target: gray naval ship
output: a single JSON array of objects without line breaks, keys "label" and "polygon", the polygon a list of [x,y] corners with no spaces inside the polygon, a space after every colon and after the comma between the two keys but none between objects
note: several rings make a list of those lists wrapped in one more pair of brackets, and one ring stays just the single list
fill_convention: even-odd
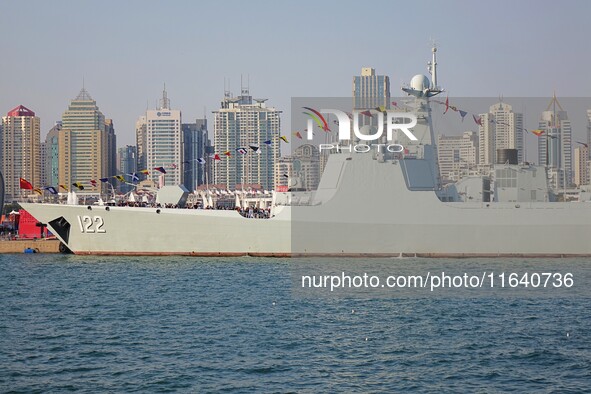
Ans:
[{"label": "gray naval ship", "polygon": [[[546,168],[505,163],[492,170],[497,177],[484,176],[462,183],[443,186],[440,179],[429,98],[441,92],[436,83],[436,61],[434,48],[430,82],[424,75],[415,76],[408,87],[403,89],[410,96],[411,110],[418,121],[411,131],[417,140],[398,132],[393,142],[404,147],[404,153],[375,149],[365,152],[339,148],[340,153],[330,154],[318,188],[311,192],[273,192],[269,218],[248,218],[233,210],[223,210],[71,205],[32,203],[21,204],[38,220],[46,224],[68,250],[77,254],[238,256],[411,256],[428,257],[515,256],[534,257],[591,256],[591,204],[587,202],[550,202],[549,193],[537,193],[536,197],[526,188],[548,190]],[[493,186],[504,183],[514,191]]]}]

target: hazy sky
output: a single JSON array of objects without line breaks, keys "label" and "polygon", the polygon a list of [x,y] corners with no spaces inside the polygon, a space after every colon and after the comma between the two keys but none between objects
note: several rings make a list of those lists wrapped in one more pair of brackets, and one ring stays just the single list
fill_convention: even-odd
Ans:
[{"label": "hazy sky", "polygon": [[550,96],[555,89],[558,96],[589,96],[591,91],[589,37],[591,3],[586,1],[369,1],[208,1],[53,1],[3,1],[0,28],[0,110],[3,114],[19,104],[29,107],[42,118],[42,139],[80,90],[84,76],[86,87],[105,115],[114,120],[119,146],[134,143],[134,123],[147,107],[154,107],[165,82],[173,107],[182,110],[185,123],[201,117],[206,107],[209,122],[223,95],[225,77],[230,83],[230,90],[238,95],[241,75],[249,78],[252,96],[269,98],[268,104],[286,111],[282,131],[290,135],[289,110],[291,96],[351,96],[351,76],[359,74],[362,66],[370,66],[391,77],[392,95],[398,95],[400,84],[418,73],[426,73],[425,63],[430,58],[430,37],[439,43],[439,82],[451,96]]}]

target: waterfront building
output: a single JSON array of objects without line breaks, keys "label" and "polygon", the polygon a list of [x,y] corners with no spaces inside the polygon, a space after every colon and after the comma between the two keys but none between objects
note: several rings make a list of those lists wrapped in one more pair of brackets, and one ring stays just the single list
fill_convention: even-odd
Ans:
[{"label": "waterfront building", "polygon": [[2,153],[1,168],[5,184],[5,201],[21,200],[27,195],[32,194],[31,190],[20,189],[20,178],[24,178],[35,187],[42,187],[41,182],[40,126],[40,118],[31,110],[21,104],[7,113],[2,119],[1,147]]},{"label": "waterfront building", "polygon": [[[97,105],[85,88],[82,88],[77,97],[71,101],[69,106],[62,116],[62,128],[59,132],[59,161],[58,165],[59,171],[59,183],[71,188],[73,183],[78,182],[83,184],[85,193],[107,192],[107,186],[98,179],[112,177],[115,172],[115,135],[112,121],[105,118]],[[96,186],[90,184],[91,179],[97,181]]]},{"label": "waterfront building", "polygon": [[[150,171],[148,178],[158,185],[178,185],[182,183],[183,143],[183,135],[181,127],[182,122],[180,110],[171,109],[170,102],[168,98],[166,89],[164,88],[162,98],[158,109],[147,110],[146,117],[145,151],[146,169]],[[166,174],[163,174],[153,169],[164,166]],[[138,155],[141,150],[138,143]]]},{"label": "waterfront building", "polygon": [[227,188],[234,189],[237,184],[260,184],[265,190],[272,190],[274,186],[275,164],[280,156],[280,111],[272,107],[267,107],[266,103],[267,99],[253,99],[249,93],[248,89],[242,89],[241,95],[233,98],[227,91],[219,110],[214,111],[214,140],[215,150],[222,160],[213,160],[214,168],[214,184],[225,184]]},{"label": "waterfront building", "polygon": [[486,165],[492,165],[497,163],[497,149],[516,149],[518,163],[523,163],[524,159],[523,122],[523,114],[514,112],[511,105],[501,101],[491,106],[488,113],[480,114],[482,124],[479,128],[479,163],[481,166]]},{"label": "waterfront building", "polygon": [[569,186],[572,182],[573,171],[572,150],[572,127],[567,113],[562,107],[554,95],[546,110],[542,113],[538,128],[544,132],[538,138],[538,162],[548,168],[548,173],[550,184],[553,189],[563,189]]},{"label": "waterfront building", "polygon": [[[195,123],[182,123],[182,129],[184,142],[183,183],[188,190],[192,191],[196,189],[198,185],[206,183],[206,170],[210,163],[207,159],[207,148],[210,144],[208,136],[207,123],[207,119],[196,119]],[[200,158],[204,159],[205,163],[200,162]]]},{"label": "waterfront building", "polygon": [[472,131],[467,131],[459,136],[451,136],[439,135],[437,146],[438,159],[440,171],[440,175],[443,180],[448,180],[457,181],[463,176],[468,174],[475,169],[479,161],[479,150],[478,137],[476,133]]}]

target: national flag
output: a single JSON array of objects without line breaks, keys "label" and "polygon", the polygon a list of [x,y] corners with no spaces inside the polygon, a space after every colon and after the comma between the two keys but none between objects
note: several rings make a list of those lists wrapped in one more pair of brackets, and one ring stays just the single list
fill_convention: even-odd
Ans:
[{"label": "national flag", "polygon": [[[297,138],[302,139],[303,139],[303,138],[300,132],[298,131],[299,132],[295,132],[294,134]],[[337,123],[338,125],[338,122]]]},{"label": "national flag", "polygon": [[109,178],[107,177],[105,178],[100,178],[99,180],[103,183],[105,183],[109,181]]},{"label": "national flag", "polygon": [[482,122],[482,118],[480,117],[476,117],[476,115],[473,115],[473,120],[474,118],[475,123],[481,126],[483,126]]},{"label": "national flag", "polygon": [[121,182],[125,182],[125,178],[121,175],[114,175],[116,176],[112,176]]},{"label": "national flag", "polygon": [[32,189],[34,189],[32,184],[28,181],[23,178],[19,178],[20,189],[34,190]]},{"label": "national flag", "polygon": [[280,136],[279,138],[285,142],[285,143],[289,143],[289,142],[285,136]]},{"label": "national flag", "polygon": [[268,140],[263,142],[265,143],[263,144],[270,145],[272,144],[272,141],[270,140]]},{"label": "national flag", "polygon": [[142,170],[139,172],[145,175],[149,175],[149,170],[145,169],[143,170]]},{"label": "national flag", "polygon": [[96,187],[97,185],[97,181],[93,179],[89,181],[93,187]]},{"label": "national flag", "polygon": [[40,188],[36,188],[35,187],[34,192],[40,194],[38,195],[43,195],[43,193],[41,189]]},{"label": "national flag", "polygon": [[259,146],[253,145],[248,146],[255,152],[257,152],[260,148]]},{"label": "national flag", "polygon": [[224,154],[225,155],[228,157],[231,157],[231,152],[229,151],[225,151]]},{"label": "national flag", "polygon": [[534,129],[536,130],[531,130],[531,134],[532,133],[538,137],[539,137],[546,131],[539,129]]},{"label": "national flag", "polygon": [[139,178],[135,172],[133,173],[131,173],[125,174],[131,177],[132,182],[140,181],[139,180]]},{"label": "national flag", "polygon": [[370,111],[371,110],[367,110],[360,113],[365,116],[371,117],[372,115]]},{"label": "national flag", "polygon": [[48,191],[52,194],[58,194],[58,191],[52,186],[46,186],[48,187],[44,187],[43,189]]},{"label": "national flag", "polygon": [[206,163],[206,160],[203,158],[199,158],[198,157],[197,162],[202,165]]},{"label": "national flag", "polygon": [[58,186],[66,191],[69,191],[68,187],[66,185],[61,184]]},{"label": "national flag", "polygon": [[459,110],[460,115],[462,119],[462,123],[463,122],[465,117],[467,114],[467,112],[462,110]]},{"label": "national flag", "polygon": [[248,151],[244,148],[237,148],[236,151],[241,154],[247,154]]},{"label": "national flag", "polygon": [[76,187],[80,190],[84,190],[84,185],[83,187],[82,183],[78,182],[75,182],[71,185]]},{"label": "national flag", "polygon": [[164,167],[155,167],[154,170],[156,170],[163,174],[166,174],[166,169],[165,171]]},{"label": "national flag", "polygon": [[450,98],[446,97],[445,105],[446,107],[444,113],[444,114],[448,112],[449,106],[449,99]]}]

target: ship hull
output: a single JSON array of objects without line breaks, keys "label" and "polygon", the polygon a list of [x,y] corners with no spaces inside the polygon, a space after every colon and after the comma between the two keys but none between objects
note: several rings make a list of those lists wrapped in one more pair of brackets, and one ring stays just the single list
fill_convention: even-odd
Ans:
[{"label": "ship hull", "polygon": [[[550,257],[591,256],[591,203],[489,203],[441,202],[433,190],[413,191],[406,187],[403,171],[397,163],[381,163],[366,155],[358,154],[348,158],[343,155],[331,159],[331,168],[326,169],[339,181],[322,184],[306,206],[275,206],[272,219],[245,218],[234,211],[116,207],[39,204],[22,204],[39,221],[45,223],[72,252],[78,254],[133,255],[258,256],[324,256],[383,257],[404,256],[437,257]],[[58,228],[59,217],[69,224],[68,234]]]}]

